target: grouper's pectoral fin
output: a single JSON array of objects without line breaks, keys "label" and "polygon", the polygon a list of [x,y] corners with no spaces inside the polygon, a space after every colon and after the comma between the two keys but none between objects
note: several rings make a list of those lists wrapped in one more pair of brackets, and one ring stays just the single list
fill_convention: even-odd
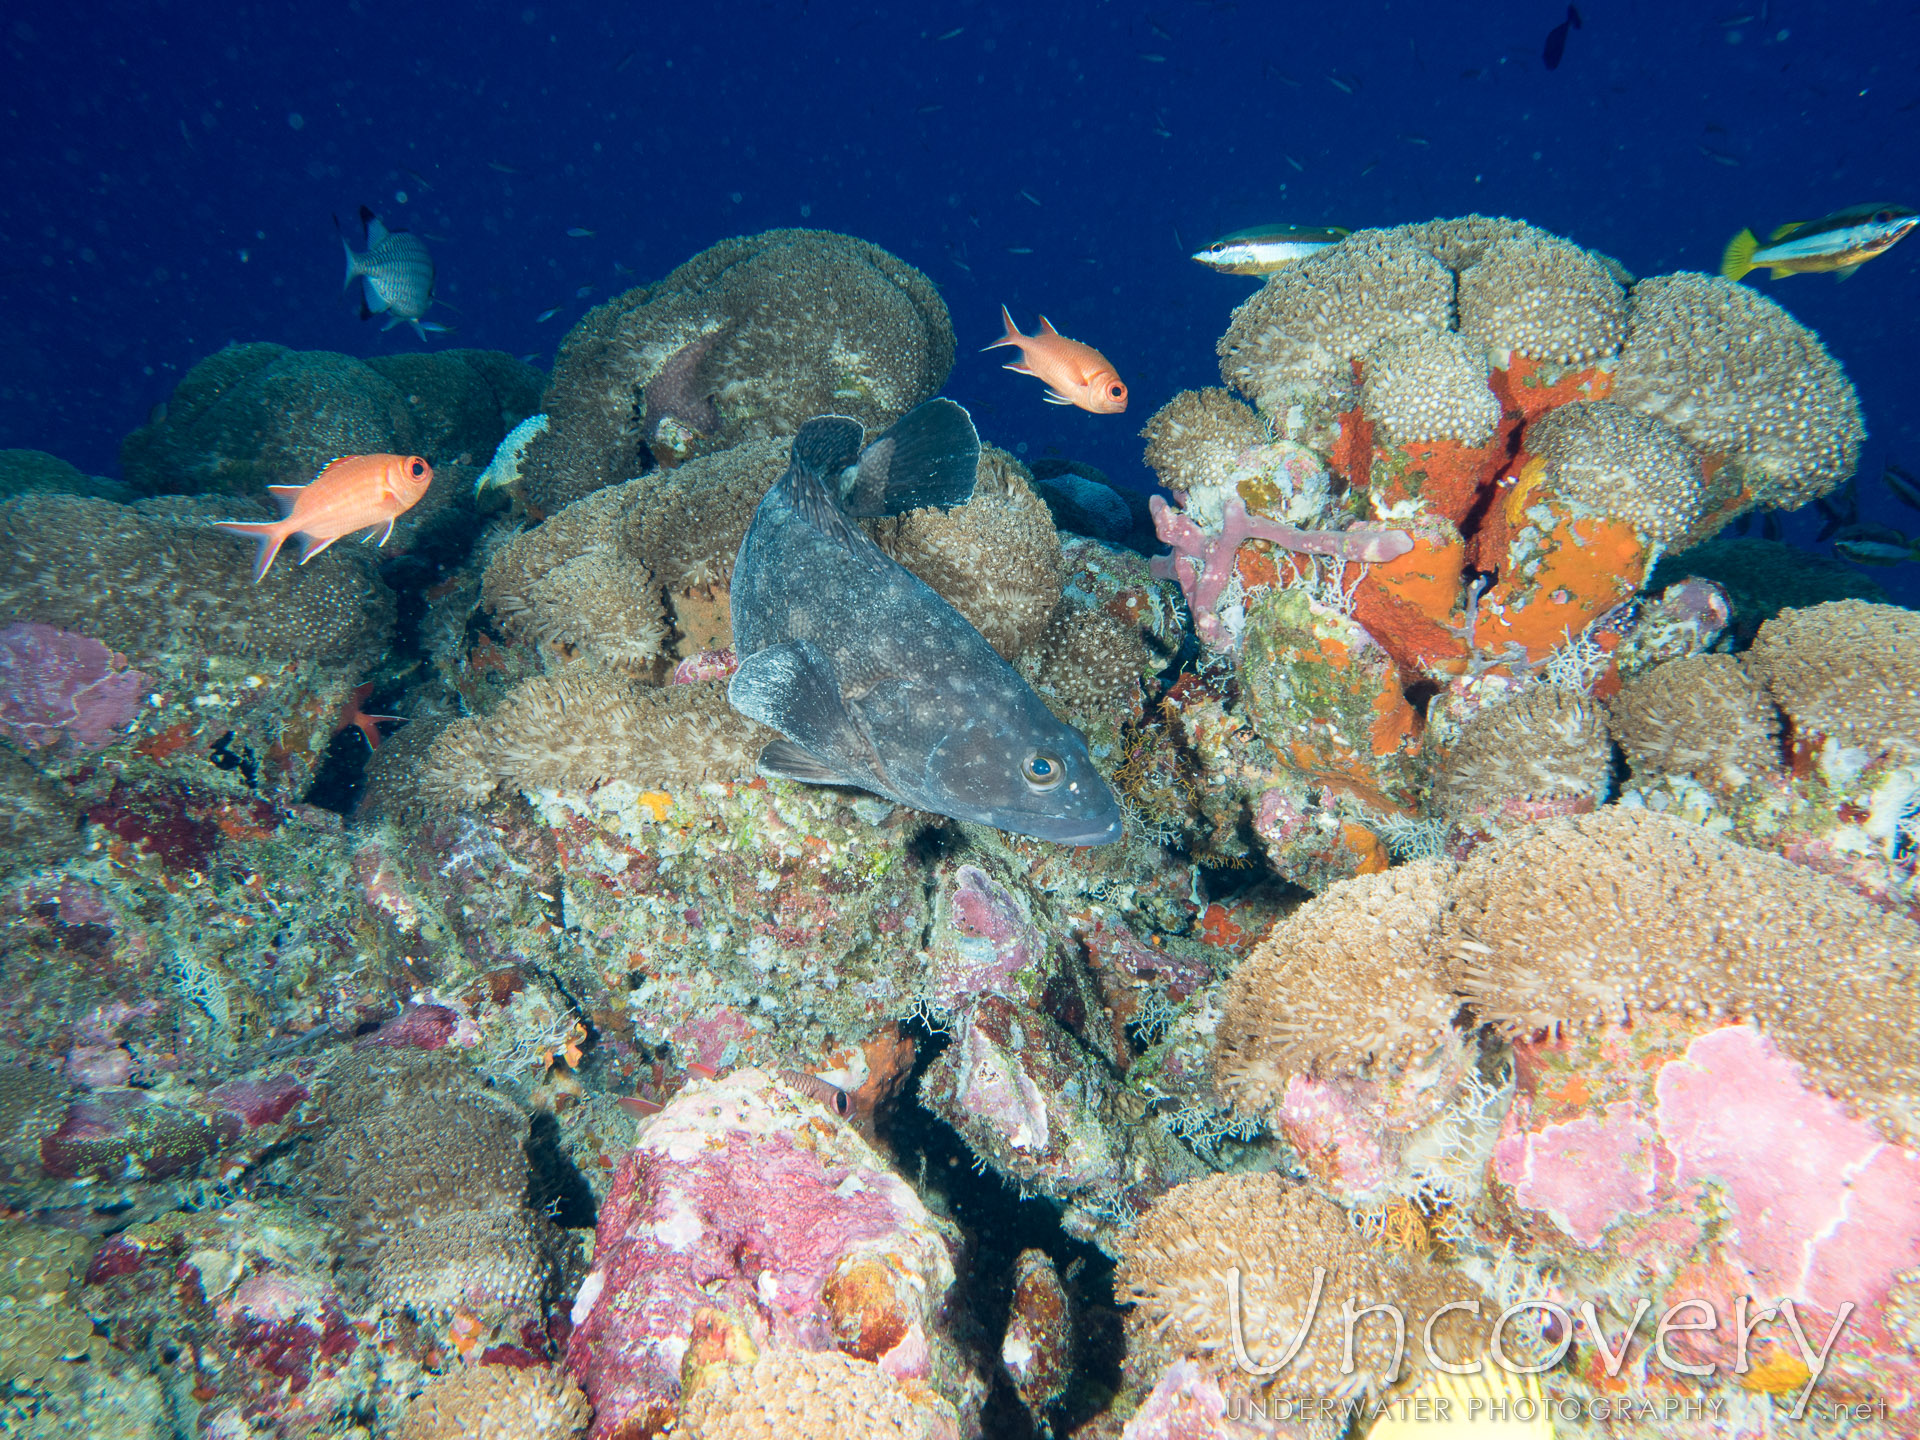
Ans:
[{"label": "grouper's pectoral fin", "polygon": [[830,662],[813,642],[801,638],[764,649],[744,659],[729,682],[728,699],[735,711],[781,732],[787,743],[775,742],[764,748],[760,761],[761,772],[812,783],[850,785],[873,790],[878,785],[871,742],[848,709]]},{"label": "grouper's pectoral fin", "polygon": [[765,746],[758,757],[756,768],[759,774],[772,778],[782,778],[815,785],[864,787],[846,778],[827,766],[817,757],[788,740],[776,740]]}]

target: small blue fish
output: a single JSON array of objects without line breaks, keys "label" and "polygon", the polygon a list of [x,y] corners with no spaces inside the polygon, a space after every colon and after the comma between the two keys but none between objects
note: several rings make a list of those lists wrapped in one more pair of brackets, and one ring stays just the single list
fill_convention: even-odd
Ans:
[{"label": "small blue fish", "polygon": [[760,501],[733,568],[730,595],[735,650],[741,661],[728,689],[732,708],[783,733],[758,758],[761,775],[868,790],[908,807],[1072,845],[1108,844],[1122,837],[1122,813],[1079,733],[1057,719],[1023,679],[950,604],[880,549],[852,519],[966,501],[978,466],[978,438],[964,409],[939,399],[915,409],[863,449],[860,422],[837,416],[815,417],[794,436],[788,469]]},{"label": "small blue fish", "polygon": [[534,324],[544,323],[558,315],[563,307],[557,306],[545,310],[535,317]]},{"label": "small blue fish", "polygon": [[422,318],[434,303],[434,266],[425,243],[406,231],[390,231],[371,210],[363,206],[359,213],[365,229],[366,251],[356,254],[343,234],[342,242],[347,264],[343,288],[351,287],[356,279],[363,280],[362,319],[388,312],[387,330],[406,321],[424,341],[429,331],[446,334],[446,327]]},{"label": "small blue fish", "polygon": [[570,228],[565,232],[568,238],[591,238],[597,233],[590,229],[575,226]]}]

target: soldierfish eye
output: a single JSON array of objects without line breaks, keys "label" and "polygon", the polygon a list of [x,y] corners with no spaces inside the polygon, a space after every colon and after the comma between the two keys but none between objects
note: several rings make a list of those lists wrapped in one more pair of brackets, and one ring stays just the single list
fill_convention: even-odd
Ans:
[{"label": "soldierfish eye", "polygon": [[422,460],[415,458],[409,464],[409,474],[415,479],[421,478],[426,472],[426,465]]},{"label": "soldierfish eye", "polygon": [[1115,383],[1109,387],[1109,395],[1117,399],[1125,393],[1125,386],[1119,383]]},{"label": "soldierfish eye", "polygon": [[1058,786],[1065,777],[1067,767],[1057,758],[1038,751],[1028,754],[1022,765],[1023,777],[1031,788],[1037,791],[1048,791]]}]

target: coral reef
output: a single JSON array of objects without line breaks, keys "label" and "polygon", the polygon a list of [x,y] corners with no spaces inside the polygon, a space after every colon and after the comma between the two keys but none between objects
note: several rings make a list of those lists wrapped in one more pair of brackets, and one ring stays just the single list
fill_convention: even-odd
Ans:
[{"label": "coral reef", "polygon": [[1274,274],[1251,298],[1238,307],[1218,347],[1224,379],[1270,415],[1284,418],[1295,406],[1315,412],[1344,409],[1350,387],[1348,368],[1388,337],[1410,331],[1449,329],[1454,313],[1454,278],[1446,266],[1426,250],[1390,231],[1361,231]]},{"label": "coral reef", "polygon": [[1590,810],[1608,796],[1612,756],[1605,709],[1580,694],[1550,685],[1535,685],[1511,700],[1487,706],[1464,725],[1458,738],[1436,764],[1433,775],[1433,804],[1440,814],[1456,820],[1489,823]]},{"label": "coral reef", "polygon": [[455,1369],[433,1381],[410,1405],[395,1434],[397,1440],[552,1440],[569,1440],[585,1428],[591,1416],[584,1394],[563,1371],[483,1364]]},{"label": "coral reef", "polygon": [[1641,810],[1615,808],[1527,831],[1471,857],[1455,884],[1445,935],[1457,954],[1454,985],[1481,1017],[1514,1034],[1575,1035],[1650,1012],[1694,1023],[1744,1019],[1758,1024],[1817,1086],[1862,1108],[1907,1144],[1920,1137],[1910,1106],[1920,1069],[1904,1020],[1917,1002],[1911,960],[1920,949],[1920,928],[1783,859],[1750,850],[1691,825]]},{"label": "coral reef", "polygon": [[954,1410],[919,1386],[909,1390],[878,1365],[837,1352],[796,1351],[762,1354],[745,1361],[704,1367],[698,1386],[689,1393],[674,1433],[690,1440],[834,1440],[854,1434],[885,1440],[948,1440],[959,1433]]},{"label": "coral reef", "polygon": [[1471,258],[1459,251],[1443,261],[1458,273],[1458,316],[1460,332],[1496,349],[1562,365],[1587,364],[1620,351],[1626,328],[1627,298],[1622,285],[1601,258],[1565,240],[1527,226],[1524,231],[1492,239],[1475,247]]},{"label": "coral reef", "polygon": [[492,714],[455,721],[431,743],[421,781],[422,792],[457,808],[484,801],[501,786],[587,790],[616,779],[648,792],[694,786],[712,780],[750,780],[759,751],[775,734],[734,713],[725,700],[725,681],[711,680],[662,688],[643,688],[611,671],[590,670],[525,680]]},{"label": "coral reef", "polygon": [[1797,739],[1813,745],[1823,741],[1876,755],[1889,750],[1909,760],[1920,758],[1920,614],[1903,608],[1855,601],[1841,601],[1780,613],[1761,626],[1745,662],[1794,725]]},{"label": "coral reef", "polygon": [[136,494],[199,494],[262,495],[268,485],[304,484],[334,458],[352,453],[422,454],[437,468],[456,460],[482,465],[512,427],[537,409],[543,377],[530,367],[499,352],[457,350],[363,361],[325,351],[301,352],[267,342],[230,346],[192,367],[153,421],[130,435],[122,446],[121,464]]},{"label": "coral reef", "polygon": [[483,576],[480,601],[514,634],[626,670],[642,670],[661,655],[666,638],[664,606],[654,577],[636,557],[621,550],[619,522],[630,499],[620,487],[589,496],[493,551]]},{"label": "coral reef", "polygon": [[[1562,1430],[1621,1439],[1706,1432],[1597,1405],[1695,1399],[1753,1440],[1847,1433],[1793,1403],[1881,1404],[1878,1434],[1918,1434],[1920,753],[1912,613],[1762,542],[1700,542],[1747,511],[1831,489],[1858,453],[1858,407],[1832,358],[1778,307],[1687,275],[1650,280],[1524,222],[1473,216],[1361,233],[1273,276],[1235,315],[1219,349],[1225,388],[1176,395],[1142,432],[1167,495],[1133,504],[1088,466],[985,446],[967,504],[860,523],[974,623],[1085,742],[1126,811],[1121,840],[1086,851],[919,813],[865,793],[756,776],[767,733],[730,710],[729,570],[755,505],[786,466],[794,425],[830,409],[879,428],[939,384],[954,353],[946,311],[919,272],[861,241],[792,230],[727,242],[589,315],[568,339],[542,416],[537,372],[483,351],[354,360],[249,346],[208,358],[126,448],[136,502],[40,455],[0,456],[0,1427],[23,1434],[496,1436],[500,1439],[1072,1433],[1090,1440],[1303,1440],[1408,1432],[1428,1402],[1551,1405]],[[244,546],[207,530],[333,447],[410,449],[446,468],[396,557],[345,547],[251,585]],[[1457,1383],[1439,1364],[1506,1355],[1538,1375]],[[1654,1330],[1673,1306],[1712,1306],[1713,1327]]]},{"label": "coral reef", "polygon": [[31,493],[71,494],[106,500],[123,501],[130,498],[130,487],[121,482],[86,475],[64,460],[42,451],[21,449],[0,449],[0,500]]},{"label": "coral reef", "polygon": [[[1861,427],[1852,388],[1816,339],[1777,307],[1688,275],[1636,282],[1614,262],[1521,222],[1471,216],[1356,234],[1274,274],[1235,314],[1219,346],[1222,377],[1255,408],[1222,391],[1184,393],[1149,420],[1147,458],[1175,499],[1151,501],[1156,530],[1173,553],[1154,562],[1155,574],[1180,581],[1203,653],[1180,728],[1205,780],[1203,809],[1225,855],[1258,841],[1272,870],[1313,890],[1401,857],[1467,848],[1507,827],[1604,803],[1613,759],[1601,702],[1658,664],[1705,651],[1731,617],[1727,596],[1696,586],[1654,603],[1639,599],[1661,554],[1703,540],[1754,505],[1792,505],[1839,485],[1856,462]],[[1268,743],[1266,756],[1236,737],[1243,726]]]},{"label": "coral reef", "polygon": [[[1332,1399],[1379,1395],[1402,1374],[1485,1355],[1485,1321],[1460,1303],[1485,1302],[1473,1285],[1419,1257],[1392,1257],[1366,1243],[1334,1203],[1269,1174],[1217,1175],[1188,1182],[1156,1202],[1128,1236],[1115,1287],[1135,1304],[1128,1321],[1130,1339],[1145,1350],[1198,1359],[1223,1372],[1239,1363],[1259,1376],[1284,1375],[1275,1384],[1284,1394]],[[1337,1319],[1346,1307],[1396,1306],[1404,1316],[1404,1331],[1385,1324],[1343,1330]],[[1222,1255],[1232,1257],[1232,1270],[1222,1274]]]},{"label": "coral reef", "polygon": [[79,497],[31,494],[0,505],[0,605],[11,616],[79,633],[135,658],[176,650],[267,659],[307,659],[344,666],[362,665],[385,648],[394,623],[395,601],[368,561],[355,547],[335,547],[305,566],[278,566],[254,585],[248,544],[208,528],[206,522],[235,507],[191,501],[149,501],[131,507]]},{"label": "coral reef", "polygon": [[1662,419],[1699,450],[1725,457],[1738,473],[1754,504],[1790,510],[1835,489],[1853,473],[1865,431],[1853,386],[1816,336],[1760,292],[1716,276],[1683,273],[1639,281],[1630,293],[1627,331],[1614,381],[1613,399],[1630,409]]},{"label": "coral reef", "polygon": [[1447,898],[1444,876],[1431,860],[1336,884],[1274,928],[1229,980],[1212,1059],[1215,1081],[1222,1094],[1249,1109],[1262,1109],[1281,1101],[1290,1077],[1357,1075],[1373,1070],[1406,1070],[1426,1060],[1450,1038],[1457,1001],[1435,977],[1431,960]]},{"label": "coral reef", "polygon": [[409,1308],[421,1314],[496,1307],[515,1317],[538,1312],[552,1276],[544,1225],[522,1205],[528,1191],[525,1117],[513,1104],[484,1088],[468,1067],[443,1049],[417,1050],[404,1026],[381,1032],[338,1065],[329,1077],[325,1107],[340,1116],[320,1148],[313,1178],[315,1191],[368,1250],[363,1258],[372,1294],[391,1310]]},{"label": "coral reef", "polygon": [[1685,775],[1710,788],[1735,790],[1782,768],[1779,716],[1739,657],[1709,654],[1669,660],[1624,686],[1608,703],[1609,726],[1637,777],[1656,775]]},{"label": "coral reef", "polygon": [[924,509],[872,523],[875,538],[884,552],[924,581],[974,625],[1004,658],[1015,659],[1045,633],[1060,598],[1061,545],[1046,505],[1034,494],[1026,468],[1004,451],[983,445],[973,494],[967,503],[951,510]]},{"label": "coral reef", "polygon": [[24,759],[0,749],[0,873],[60,860],[78,851],[84,843],[76,807],[67,791]]},{"label": "coral reef", "polygon": [[816,413],[846,413],[876,431],[937,392],[953,364],[954,338],[945,305],[921,273],[868,242],[822,231],[778,230],[721,241],[654,284],[634,290],[589,312],[563,342],[545,404],[551,427],[527,445],[520,471],[527,501],[549,514],[595,489],[755,438],[790,434]]},{"label": "coral reef", "polygon": [[1484,347],[1464,334],[1435,330],[1415,330],[1386,338],[1368,352],[1360,409],[1391,444],[1447,439],[1467,445],[1479,445],[1493,434],[1501,417],[1501,404],[1487,384],[1490,370]]},{"label": "coral reef", "polygon": [[[614,1436],[644,1425],[661,1427],[679,1411],[684,1363],[757,1353],[783,1375],[819,1374],[818,1364],[799,1355],[837,1350],[868,1366],[876,1387],[887,1377],[944,1395],[935,1405],[977,1406],[977,1384],[942,1327],[942,1301],[955,1279],[948,1238],[914,1193],[853,1130],[783,1083],[750,1069],[684,1090],[643,1124],[601,1211],[594,1265],[574,1305],[568,1364],[594,1405],[593,1436]],[[757,1434],[738,1405],[758,1407],[766,1372],[747,1371],[690,1387],[688,1415],[698,1434]],[[829,1420],[851,1397],[811,1385]]]},{"label": "coral reef", "polygon": [[1716,505],[1702,476],[1699,456],[1665,424],[1607,401],[1569,403],[1546,414],[1527,433],[1529,451],[1547,463],[1541,482],[1561,497],[1630,522],[1642,536],[1664,546],[1683,545]]}]

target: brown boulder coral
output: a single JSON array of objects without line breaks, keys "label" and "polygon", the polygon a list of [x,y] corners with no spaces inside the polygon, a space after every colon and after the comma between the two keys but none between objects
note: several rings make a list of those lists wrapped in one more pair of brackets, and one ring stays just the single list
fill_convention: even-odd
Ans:
[{"label": "brown boulder coral", "polygon": [[1263,1113],[1268,1127],[1285,1139],[1320,1190],[1344,1203],[1372,1207],[1459,1186],[1452,1157],[1486,1129],[1482,1119],[1491,1091],[1475,1079],[1480,1053],[1469,1032],[1452,1024],[1459,1005],[1435,963],[1453,865],[1430,859],[1335,884],[1277,925],[1229,982],[1213,1048],[1212,1071],[1217,1092],[1237,1108]]},{"label": "brown boulder coral", "polygon": [[20,868],[28,868],[63,860],[80,849],[83,842],[77,808],[68,789],[40,772],[33,764],[0,747],[0,877]]},{"label": "brown boulder coral", "polygon": [[1856,600],[1844,600],[1784,611],[1761,626],[1745,663],[1795,725],[1796,739],[1820,737],[1874,754],[1886,751],[1920,756],[1920,612]]},{"label": "brown boulder coral", "polygon": [[1526,240],[1546,233],[1528,222],[1505,217],[1492,217],[1471,214],[1462,217],[1444,218],[1392,227],[1386,233],[1408,240],[1433,254],[1450,270],[1460,272],[1475,264],[1492,244],[1509,240]]},{"label": "brown boulder coral", "polygon": [[1450,1037],[1458,1000],[1445,989],[1434,963],[1451,866],[1429,860],[1337,883],[1276,926],[1229,980],[1213,1053],[1213,1075],[1220,1094],[1249,1109],[1263,1109],[1279,1101],[1291,1076],[1308,1073],[1321,1077],[1409,1067],[1426,1059]]},{"label": "brown boulder coral", "polygon": [[1689,544],[1711,509],[1731,498],[1725,485],[1708,487],[1698,454],[1663,422],[1607,401],[1572,402],[1548,413],[1527,430],[1525,444],[1529,454],[1546,462],[1539,483],[1554,495],[1632,524],[1642,537],[1665,547]]},{"label": "brown boulder coral", "polygon": [[585,1396],[564,1370],[481,1364],[456,1369],[435,1378],[410,1405],[394,1432],[395,1440],[567,1440],[584,1429],[592,1415]]},{"label": "brown boulder coral", "polygon": [[594,493],[512,539],[489,558],[481,587],[481,604],[495,613],[511,633],[537,642],[560,647],[626,670],[642,671],[661,655],[666,637],[665,614],[658,585],[644,564],[622,548],[619,521],[634,498],[624,486]]},{"label": "brown boulder coral", "polygon": [[760,436],[790,434],[816,413],[845,413],[878,430],[939,390],[952,366],[955,342],[945,305],[926,276],[875,245],[829,231],[778,230],[723,241],[694,257],[657,283],[634,290],[590,311],[563,342],[547,399],[550,429],[530,444],[521,470],[529,503],[548,513],[593,490],[633,477],[653,463],[668,465]]},{"label": "brown boulder coral", "polygon": [[681,593],[700,587],[727,588],[735,558],[759,500],[788,467],[790,441],[781,436],[748,441],[719,453],[696,457],[671,470],[650,474],[624,488],[632,495],[624,511],[622,545],[647,565],[668,592]]},{"label": "brown boulder coral", "polygon": [[1632,765],[1636,780],[1664,775],[1687,775],[1713,791],[1734,791],[1781,768],[1779,713],[1737,656],[1707,654],[1671,660],[1630,682],[1607,703],[1611,731]]},{"label": "brown boulder coral", "polygon": [[673,1434],[686,1440],[839,1440],[856,1435],[881,1440],[945,1440],[959,1433],[959,1416],[952,1406],[920,1385],[907,1388],[874,1363],[834,1351],[773,1350],[741,1363],[709,1365],[683,1400]]},{"label": "brown boulder coral", "polygon": [[1531,685],[1516,698],[1486,707],[1468,721],[1436,766],[1432,782],[1432,804],[1442,815],[1460,820],[1514,821],[1590,808],[1607,798],[1612,751],[1603,708],[1584,696],[1546,683]]},{"label": "brown boulder coral", "polygon": [[735,713],[727,703],[725,679],[649,689],[607,670],[528,678],[487,716],[462,718],[446,728],[428,749],[419,792],[452,810],[485,802],[500,786],[588,790],[610,780],[627,780],[645,792],[753,776],[759,752],[776,734]]},{"label": "brown boulder coral", "polygon": [[1138,716],[1141,704],[1141,679],[1153,657],[1137,626],[1128,627],[1101,609],[1086,609],[1063,601],[1041,636],[1027,648],[1020,668],[1035,689],[1061,717],[1086,732],[1095,717],[1116,714],[1129,719]]},{"label": "brown boulder coral", "polygon": [[1757,505],[1790,510],[1835,489],[1854,472],[1865,430],[1855,389],[1816,335],[1771,300],[1748,287],[1715,276],[1681,273],[1638,281],[1629,299],[1627,334],[1611,394],[1616,403],[1662,419],[1701,451],[1727,456]]},{"label": "brown boulder coral", "polygon": [[524,1208],[530,1172],[525,1152],[527,1118],[455,1057],[401,1046],[368,1045],[344,1061],[330,1082],[326,1105],[337,1118],[321,1146],[313,1175],[314,1187],[367,1248],[365,1264],[374,1296],[389,1309],[409,1308],[422,1315],[481,1305],[512,1315],[539,1314],[553,1275],[548,1221]]},{"label": "brown boulder coral", "polygon": [[344,666],[363,664],[385,649],[395,620],[395,600],[360,547],[337,546],[305,566],[277,565],[256,585],[251,579],[251,544],[210,529],[206,521],[234,511],[233,505],[180,499],[146,501],[134,506],[62,495],[27,495],[0,505],[0,611],[91,636],[133,657],[182,650],[262,658],[309,659]]},{"label": "brown boulder coral", "polygon": [[1562,238],[1528,227],[1529,232],[1491,240],[1459,271],[1458,302],[1460,331],[1494,348],[1561,365],[1586,364],[1618,352],[1625,332],[1626,293],[1607,266],[1590,252]]},{"label": "brown boulder coral", "polygon": [[[1453,1364],[1485,1354],[1486,1321],[1458,1308],[1427,1325],[1442,1308],[1457,1301],[1487,1303],[1467,1281],[1418,1257],[1393,1258],[1369,1245],[1339,1206],[1308,1189],[1290,1188],[1273,1173],[1213,1175],[1181,1184],[1157,1201],[1125,1238],[1115,1291],[1135,1306],[1127,1321],[1131,1352],[1200,1358],[1221,1372],[1254,1366],[1279,1392],[1292,1397],[1376,1396],[1402,1374],[1426,1368],[1422,1333],[1430,1333],[1436,1358]],[[1352,1326],[1352,1351],[1344,1353],[1343,1306],[1396,1306],[1405,1322],[1403,1354],[1395,1342],[1395,1327],[1385,1315]],[[1235,1327],[1229,1301],[1228,1281],[1237,1279],[1240,1323]]]},{"label": "brown boulder coral", "polygon": [[1245,451],[1268,444],[1272,437],[1265,422],[1257,412],[1222,388],[1182,391],[1152,416],[1139,434],[1148,441],[1144,460],[1167,488],[1181,494],[1205,487],[1230,487],[1243,472],[1238,460]]},{"label": "brown boulder coral", "polygon": [[1453,958],[1453,986],[1481,1018],[1516,1036],[1548,1031],[1571,1036],[1652,1011],[1695,1022],[1752,1020],[1808,1072],[1810,1082],[1864,1108],[1904,1145],[1920,1134],[1913,1098],[1920,1090],[1919,925],[1881,910],[1824,876],[1716,836],[1707,829],[1636,808],[1613,807],[1595,814],[1548,822],[1476,851],[1458,873],[1444,934]]},{"label": "brown boulder coral", "polygon": [[121,464],[135,492],[151,495],[209,493],[260,495],[269,484],[305,484],[336,456],[365,453],[422,454],[437,467],[461,458],[483,464],[506,432],[537,407],[543,375],[504,353],[468,350],[362,360],[326,351],[296,351],[272,343],[231,346],[195,364],[154,420],[131,434],[122,445]]},{"label": "brown boulder coral", "polygon": [[1360,231],[1333,247],[1285,267],[1235,310],[1231,324],[1217,345],[1223,379],[1272,415],[1283,415],[1296,404],[1324,412],[1346,408],[1348,367],[1390,334],[1411,330],[1451,329],[1454,310],[1454,276],[1434,255],[1404,237],[1385,231]]},{"label": "brown boulder coral", "polygon": [[1399,445],[1417,441],[1445,439],[1476,446],[1491,437],[1500,421],[1503,407],[1487,383],[1491,370],[1483,343],[1451,331],[1415,330],[1386,338],[1367,353],[1361,396],[1362,409],[1388,443]]},{"label": "brown boulder coral", "polygon": [[871,531],[883,551],[927,584],[972,623],[1003,658],[1013,661],[1046,631],[1061,597],[1061,545],[1046,504],[1034,494],[1026,468],[1005,451],[983,444],[973,494],[966,504],[947,510],[927,508],[871,523]]}]

